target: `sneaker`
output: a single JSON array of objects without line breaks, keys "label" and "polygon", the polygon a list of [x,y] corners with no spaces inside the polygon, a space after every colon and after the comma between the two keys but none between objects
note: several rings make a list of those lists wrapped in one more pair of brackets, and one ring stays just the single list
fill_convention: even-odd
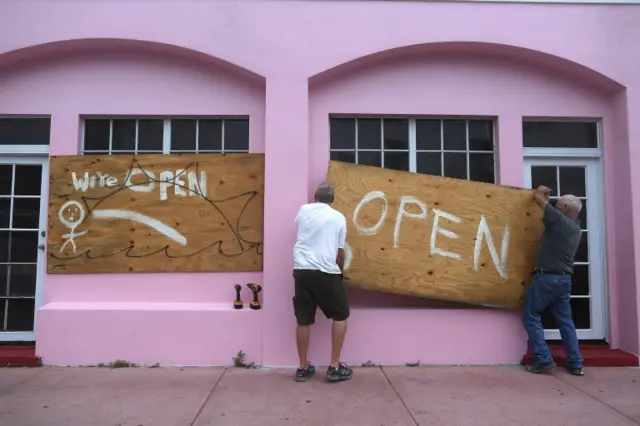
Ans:
[{"label": "sneaker", "polygon": [[566,370],[571,374],[575,376],[584,376],[585,373],[584,372],[583,368],[577,368],[569,366],[565,366]]},{"label": "sneaker", "polygon": [[349,380],[351,379],[353,374],[353,370],[344,363],[340,363],[337,368],[329,366],[327,370],[326,377],[328,381],[335,382]]},{"label": "sneaker", "polygon": [[299,368],[296,370],[295,381],[298,382],[305,382],[315,376],[316,372],[315,366],[309,363],[305,369]]},{"label": "sneaker", "polygon": [[536,362],[533,364],[526,367],[526,371],[527,371],[534,374],[542,374],[550,372],[552,369],[556,367],[556,363],[553,361],[549,361],[551,362],[542,363]]}]

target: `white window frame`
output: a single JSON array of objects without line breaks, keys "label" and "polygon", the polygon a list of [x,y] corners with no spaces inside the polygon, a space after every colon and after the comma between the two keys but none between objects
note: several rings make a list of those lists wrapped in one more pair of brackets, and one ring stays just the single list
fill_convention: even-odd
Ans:
[{"label": "white window frame", "polygon": [[[2,151],[13,153],[0,156],[0,164],[23,165],[41,165],[42,171],[38,244],[36,286],[34,298],[34,316],[33,331],[12,331],[6,332],[0,331],[0,342],[24,341],[26,342],[35,341],[37,326],[38,310],[43,306],[44,281],[46,273],[46,236],[48,216],[47,217],[48,205],[49,161],[49,152],[48,145],[45,156],[42,152],[42,146],[38,145],[5,145],[10,148]],[[4,321],[4,317],[5,313],[3,312],[2,320]],[[40,248],[44,246],[44,250]]]},{"label": "white window frame", "polygon": [[[35,341],[37,326],[37,312],[43,305],[44,282],[46,273],[46,236],[48,216],[48,201],[49,165],[50,143],[45,144],[24,144],[16,145],[0,144],[0,164],[23,165],[41,165],[42,169],[38,246],[36,277],[36,286],[34,298],[34,316],[33,331],[7,332],[0,332],[0,342],[28,342]],[[47,118],[51,120],[51,115],[11,115],[1,115],[0,118]],[[4,311],[1,318],[4,322]],[[39,248],[44,246],[44,250]]]},{"label": "white window frame", "polygon": [[[470,154],[489,154],[493,155],[494,179],[493,183],[498,184],[499,180],[496,147],[496,121],[494,117],[424,116],[377,116],[361,115],[331,114],[328,119],[355,119],[355,141],[354,148],[344,149],[332,149],[329,141],[329,152],[354,152],[356,164],[358,163],[358,153],[363,151],[366,152],[381,152],[381,168],[384,168],[384,152],[408,152],[409,158],[409,172],[418,173],[417,168],[417,153],[439,153],[441,157],[441,172],[440,176],[444,176],[444,153],[462,153],[466,154],[466,175],[468,180],[470,176]],[[384,119],[390,120],[397,119],[408,120],[409,127],[408,132],[409,144],[407,150],[389,149],[384,149]],[[440,150],[418,150],[416,146],[417,135],[416,128],[416,120],[440,120]],[[469,150],[469,122],[474,120],[491,121],[493,128],[493,150]],[[381,142],[380,149],[372,149],[368,148],[362,149],[358,149],[358,119],[380,119],[381,125]],[[464,150],[452,150],[444,149],[444,120],[464,120],[466,123],[466,146]]]},{"label": "white window frame", "polygon": [[[610,341],[609,294],[606,237],[606,208],[599,208],[605,206],[604,195],[603,153],[602,146],[603,141],[602,120],[598,118],[579,118],[539,117],[535,117],[523,117],[522,121],[555,121],[562,122],[573,121],[597,123],[598,148],[524,148],[524,172],[525,184],[531,182],[531,174],[529,162],[546,162],[550,165],[559,166],[569,166],[588,163],[593,169],[598,181],[594,183],[595,201],[596,209],[591,208],[588,213],[589,217],[596,217],[600,225],[596,230],[589,229],[589,232],[597,233],[598,249],[597,258],[599,265],[597,276],[601,279],[601,289],[598,289],[600,299],[597,307],[593,307],[593,294],[592,298],[592,311],[593,315],[592,322],[600,317],[602,329],[584,333],[579,338],[583,340],[588,340],[592,339]],[[560,340],[559,330],[545,330],[545,339]],[[593,253],[590,245],[590,259]],[[594,223],[596,219],[589,219]]]},{"label": "white window frame", "polygon": [[[86,155],[98,154],[105,155],[119,155],[132,153],[139,154],[161,154],[182,153],[186,154],[223,153],[249,153],[251,146],[250,117],[245,115],[241,116],[188,116],[182,117],[174,116],[168,117],[164,116],[160,117],[152,116],[91,116],[81,116],[81,154]],[[195,150],[171,150],[171,121],[181,119],[196,120],[196,145]],[[159,150],[138,150],[138,129],[140,120],[163,120],[163,131],[162,152]],[[110,125],[109,146],[108,151],[102,150],[85,150],[85,126],[86,120],[95,120],[110,120]],[[246,150],[225,150],[225,122],[228,120],[238,120],[245,119],[249,122],[249,138],[248,145]],[[113,139],[113,120],[135,120],[136,126],[136,135],[134,149],[132,150],[113,151],[112,147]],[[221,150],[199,150],[199,120],[221,120],[222,131],[221,140]]]}]

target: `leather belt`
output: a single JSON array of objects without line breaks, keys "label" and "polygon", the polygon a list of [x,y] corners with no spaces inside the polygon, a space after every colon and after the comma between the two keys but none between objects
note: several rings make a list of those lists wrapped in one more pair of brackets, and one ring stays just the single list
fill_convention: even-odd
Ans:
[{"label": "leather belt", "polygon": [[572,276],[572,273],[567,273],[569,272],[551,270],[539,269],[534,269],[532,275],[542,274],[553,275],[558,275],[565,276],[563,275]]}]

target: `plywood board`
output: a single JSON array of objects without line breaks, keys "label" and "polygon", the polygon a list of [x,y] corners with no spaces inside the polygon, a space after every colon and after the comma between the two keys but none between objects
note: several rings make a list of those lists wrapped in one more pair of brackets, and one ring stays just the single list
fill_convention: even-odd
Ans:
[{"label": "plywood board", "polygon": [[520,306],[526,283],[530,280],[538,243],[543,231],[542,212],[534,202],[531,190],[508,187],[331,161],[327,180],[335,186],[336,196],[334,206],[346,216],[348,225],[347,242],[347,256],[349,284],[363,289],[431,298],[441,300],[512,309]]},{"label": "plywood board", "polygon": [[52,156],[50,167],[48,246],[48,273],[160,272],[213,271],[260,271],[262,267],[264,180],[264,154],[237,154],[77,156]]}]

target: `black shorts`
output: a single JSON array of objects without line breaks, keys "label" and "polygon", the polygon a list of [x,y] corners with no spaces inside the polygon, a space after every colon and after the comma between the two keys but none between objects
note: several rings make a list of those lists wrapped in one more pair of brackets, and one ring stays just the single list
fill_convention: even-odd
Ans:
[{"label": "black shorts", "polygon": [[316,270],[294,270],[293,275],[295,286],[295,294],[293,298],[293,306],[298,325],[312,325],[315,321],[316,308],[319,307],[325,316],[329,319],[337,321],[345,321],[350,315],[350,311],[346,287],[343,282],[342,275],[336,274],[330,274]]}]

